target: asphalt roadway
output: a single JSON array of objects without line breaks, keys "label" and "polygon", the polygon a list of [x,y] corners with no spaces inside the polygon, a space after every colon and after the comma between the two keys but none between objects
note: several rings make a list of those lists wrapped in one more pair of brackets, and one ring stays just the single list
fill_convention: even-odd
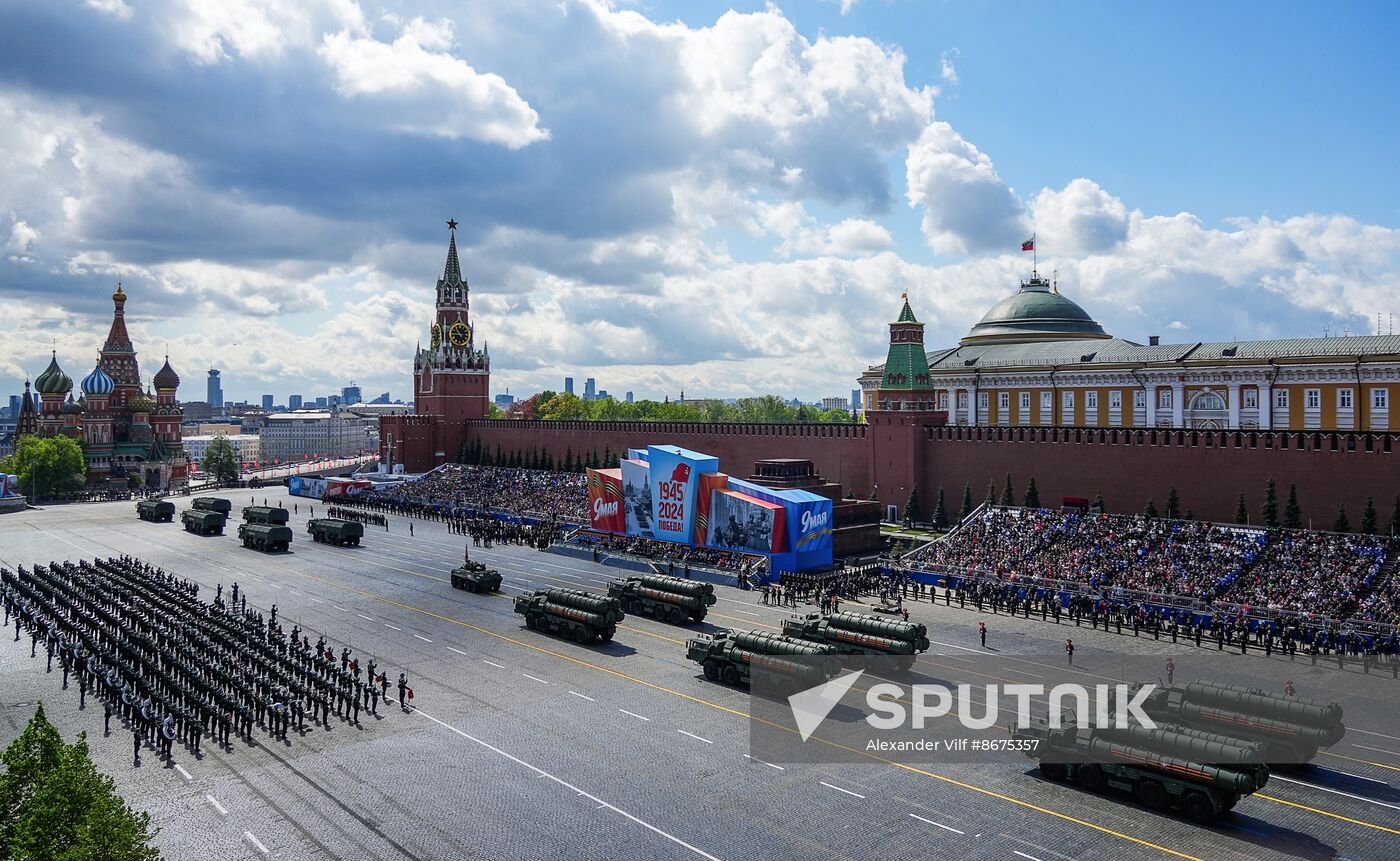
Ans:
[{"label": "asphalt roadway", "polygon": [[[279,619],[379,663],[391,680],[405,670],[417,696],[409,712],[393,704],[354,727],[341,721],[275,742],[263,733],[223,751],[207,740],[199,758],[178,747],[169,767],[147,749],[140,768],[131,767],[131,734],[117,727],[104,737],[101,707],[80,711],[76,686],[61,691],[61,674],[28,655],[28,642],[0,636],[0,745],[18,735],[39,699],[68,740],[86,730],[95,758],[133,805],[151,813],[166,858],[208,861],[237,858],[512,859],[875,859],[928,857],[1022,861],[1113,859],[1400,859],[1400,726],[1392,711],[1348,716],[1348,737],[1305,770],[1281,774],[1212,827],[1144,809],[1127,796],[1097,795],[1042,780],[1032,762],[930,766],[886,762],[783,766],[749,758],[746,693],[709,682],[684,655],[687,629],[629,616],[611,644],[588,647],[529,631],[506,598],[451,590],[447,579],[467,540],[438,524],[392,517],[389,531],[369,527],[359,549],[317,544],[304,532],[311,505],[279,488],[255,490],[257,502],[296,508],[292,552],[269,556],[241,548],[233,535],[198,538],[175,524],[142,523],[130,502],[61,506],[0,517],[0,566],[132,554],[201,584],[200,598],[211,601],[216,583],[239,584],[253,608],[279,607]],[[1035,656],[1058,654],[1067,635],[1075,637],[1077,667],[1091,674],[1125,652],[1168,655],[1240,681],[1287,672],[1305,696],[1325,683],[1360,687],[1381,702],[1400,703],[1390,678],[1189,647],[942,606],[914,603],[911,618],[928,623],[934,647],[919,670],[960,681],[961,663],[981,659],[976,622],[984,620],[1007,673],[1034,674]],[[514,546],[472,552],[505,574],[504,594],[559,585],[601,591],[617,570]],[[774,629],[790,609],[763,606],[756,594],[723,587],[704,627]],[[227,492],[238,512],[250,492]]]}]

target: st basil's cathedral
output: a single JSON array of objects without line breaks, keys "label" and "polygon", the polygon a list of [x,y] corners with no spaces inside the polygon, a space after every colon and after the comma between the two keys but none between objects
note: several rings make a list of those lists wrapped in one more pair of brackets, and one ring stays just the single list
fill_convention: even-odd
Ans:
[{"label": "st basil's cathedral", "polygon": [[167,359],[143,392],[136,352],[126,329],[124,310],[127,297],[120,285],[112,296],[115,316],[94,368],[78,383],[79,397],[73,400],[74,380],[60,367],[55,351],[47,368],[34,381],[33,388],[40,396],[40,408],[35,412],[27,380],[16,435],[35,434],[42,436],[65,435],[81,441],[86,461],[88,487],[95,489],[125,489],[139,485],[149,489],[174,490],[187,484],[188,466],[181,431],[183,412],[175,394],[181,380]]}]

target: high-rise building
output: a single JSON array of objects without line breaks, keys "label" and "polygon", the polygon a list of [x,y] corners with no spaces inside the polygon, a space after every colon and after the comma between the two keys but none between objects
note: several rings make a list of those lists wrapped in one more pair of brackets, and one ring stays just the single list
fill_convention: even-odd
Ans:
[{"label": "high-rise building", "polygon": [[341,393],[341,403],[346,404],[356,404],[362,402],[362,388],[352,381],[350,385],[342,388]]},{"label": "high-rise building", "polygon": [[303,403],[303,397],[298,394],[291,394],[288,399],[288,409],[293,411],[301,408]]},{"label": "high-rise building", "polygon": [[314,403],[317,408],[327,408],[329,405],[328,398],[324,396],[316,398]]},{"label": "high-rise building", "polygon": [[820,405],[823,410],[831,410],[835,409],[846,410],[850,410],[850,402],[844,397],[833,396],[824,398],[820,401]]},{"label": "high-rise building", "polygon": [[329,406],[337,406],[342,403],[341,396],[337,394],[330,394],[326,399]]},{"label": "high-rise building", "polygon": [[274,404],[274,396],[271,394],[264,394],[261,399],[262,403],[262,408],[267,411],[271,411]]},{"label": "high-rise building", "polygon": [[495,395],[494,401],[497,406],[503,409],[510,407],[515,402],[515,396],[508,393]]},{"label": "high-rise building", "polygon": [[633,391],[626,391],[626,402],[630,404],[634,402],[634,395]]},{"label": "high-rise building", "polygon": [[221,410],[224,406],[224,399],[220,377],[220,371],[216,369],[209,369],[208,374],[206,402],[217,410]]},{"label": "high-rise building", "polygon": [[387,404],[391,403],[390,393],[388,391],[381,393],[371,401],[368,403],[375,404]]},{"label": "high-rise building", "polygon": [[22,399],[20,395],[9,395],[9,418],[13,419],[17,419],[21,406],[21,401]]},{"label": "high-rise building", "polygon": [[595,378],[586,378],[584,390],[583,400],[588,401],[596,400],[597,395]]},{"label": "high-rise building", "polygon": [[564,390],[566,394],[574,395],[574,378],[570,376],[564,378]]}]

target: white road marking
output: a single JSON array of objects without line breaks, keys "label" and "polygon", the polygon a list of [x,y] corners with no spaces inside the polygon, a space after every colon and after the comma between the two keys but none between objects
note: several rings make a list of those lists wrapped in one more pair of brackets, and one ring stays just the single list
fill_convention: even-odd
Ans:
[{"label": "white road marking", "polygon": [[824,781],[819,781],[820,784],[832,789],[864,800],[866,796],[859,794]]},{"label": "white road marking", "polygon": [[467,653],[453,647],[447,646],[446,648],[458,654],[463,656],[467,656]]},{"label": "white road marking", "polygon": [[1395,810],[1400,810],[1400,806],[1376,800],[1307,782],[1285,777],[1270,773],[1270,780],[1278,780],[1345,797],[1365,802]]},{"label": "white road marking", "polygon": [[645,721],[649,721],[650,719],[641,715],[619,708],[618,710],[623,713]]},{"label": "white road marking", "polygon": [[1400,756],[1400,752],[1398,752],[1352,743],[1352,746],[1362,749],[1387,754],[1393,756]]},{"label": "white road marking", "polygon": [[577,697],[582,698],[588,701],[593,702],[597,702],[593,698],[577,692],[570,690],[568,693]]},{"label": "white road marking", "polygon": [[482,659],[484,663],[495,667],[504,669],[506,666],[486,659]]},{"label": "white road marking", "polygon": [[524,677],[546,685],[551,684],[546,680],[542,679],[526,673],[521,673]]},{"label": "white road marking", "polygon": [[292,594],[300,596],[302,593],[299,591],[295,589],[290,589],[290,590]]},{"label": "white road marking", "polygon": [[314,597],[310,597],[310,600],[316,603],[321,603],[319,604],[327,603],[322,599]]},{"label": "white road marking", "polygon": [[1356,779],[1376,783],[1383,785],[1390,785],[1385,781],[1371,778],[1335,769],[1328,769],[1334,772],[1340,774]]},{"label": "white road marking", "polygon": [[1352,727],[1348,727],[1348,731],[1358,732],[1369,735],[1400,741],[1400,736],[1389,735],[1385,734]]},{"label": "white road marking", "polygon": [[697,847],[582,789],[486,742],[476,738],[425,713],[418,711],[417,713],[464,738],[477,744],[534,772],[553,781],[598,804],[600,808],[605,808],[615,812],[656,834],[710,861],[722,861],[719,858]]},{"label": "white road marking", "polygon": [[269,850],[259,841],[257,837],[250,832],[245,830],[244,835],[261,853],[265,855],[269,854]]},{"label": "white road marking", "polygon": [[713,744],[713,741],[704,738],[684,730],[677,729],[677,732],[707,744]]},{"label": "white road marking", "polygon": [[334,609],[335,609],[342,612],[350,612],[345,608],[341,607],[337,605],[332,605]]},{"label": "white road marking", "polygon": [[415,638],[419,639],[425,642],[431,643],[434,642],[430,639],[415,633]]},{"label": "white road marking", "polygon": [[734,612],[740,613],[746,615],[756,618],[762,618],[761,614],[755,613],[748,611],[735,609]]},{"label": "white road marking", "polygon": [[186,780],[192,780],[192,777],[188,771],[184,767],[177,763],[175,767]]},{"label": "white road marking", "polygon": [[223,806],[215,797],[210,794],[206,794],[206,800],[222,815],[227,815],[228,811]]},{"label": "white road marking", "polygon": [[1043,860],[1017,850],[1013,850],[1014,854],[1023,858],[1028,859],[1028,861],[1041,861]]},{"label": "white road marking", "polygon": [[781,766],[758,759],[748,754],[743,754],[744,757],[752,761],[763,764],[781,771],[785,770],[785,768]]},{"label": "white road marking", "polygon": [[373,621],[373,619],[366,615],[357,613],[356,615],[360,618],[370,621]]},{"label": "white road marking", "polygon": [[398,627],[388,623],[384,623],[386,627],[398,631],[402,631],[402,629]]},{"label": "white road marking", "polygon": [[916,814],[910,814],[910,816],[915,819],[930,825],[961,835],[966,833],[963,831],[923,817]]},{"label": "white road marking", "polygon": [[279,584],[275,583],[269,583],[269,585],[273,587],[271,588],[281,589],[284,587],[283,586]]}]

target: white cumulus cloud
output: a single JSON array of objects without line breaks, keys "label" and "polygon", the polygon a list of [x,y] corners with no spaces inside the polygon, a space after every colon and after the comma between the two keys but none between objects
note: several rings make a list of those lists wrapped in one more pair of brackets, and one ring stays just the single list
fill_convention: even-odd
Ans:
[{"label": "white cumulus cloud", "polygon": [[940,254],[973,254],[1009,248],[1030,232],[1021,201],[998,174],[990,158],[945,122],[938,121],[929,124],[915,142],[909,145],[906,163],[907,198],[911,206],[923,207],[922,229],[930,245]]}]

